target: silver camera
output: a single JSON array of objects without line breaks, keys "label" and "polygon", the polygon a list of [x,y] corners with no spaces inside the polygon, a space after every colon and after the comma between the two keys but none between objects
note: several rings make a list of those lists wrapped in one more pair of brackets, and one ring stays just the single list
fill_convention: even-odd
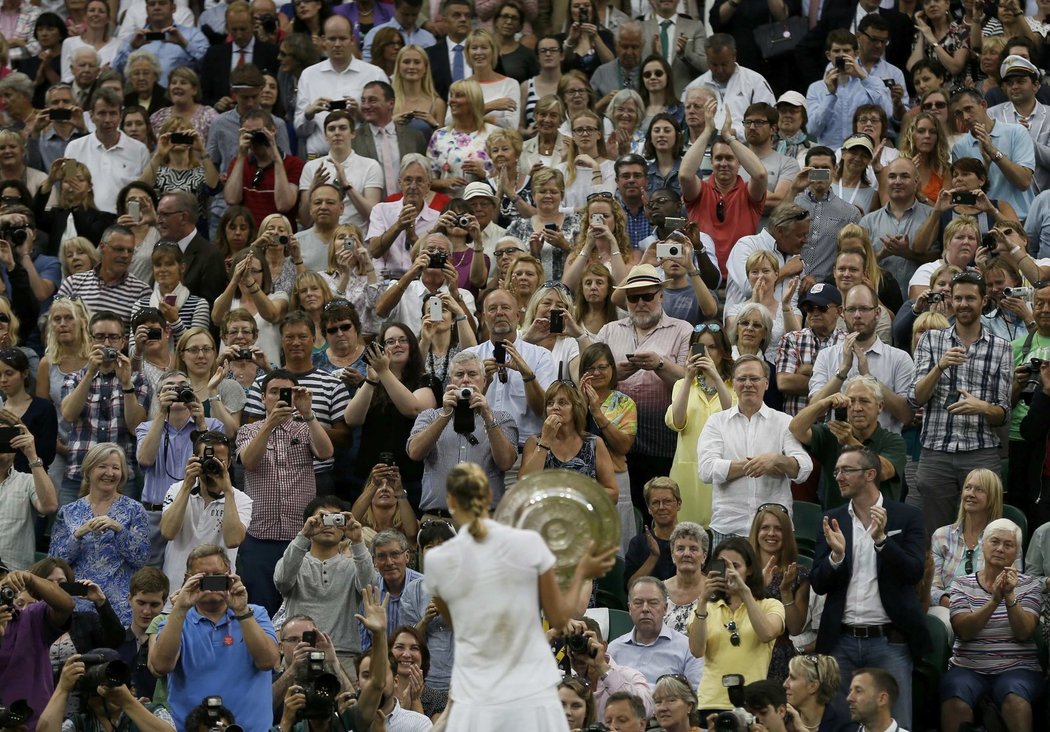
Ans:
[{"label": "silver camera", "polygon": [[465,214],[458,216],[456,221],[458,228],[468,229],[470,225],[470,217]]},{"label": "silver camera", "polygon": [[462,387],[458,390],[457,397],[460,400],[464,400],[469,401],[473,396],[473,389],[470,387]]},{"label": "silver camera", "polygon": [[682,250],[681,245],[677,243],[667,242],[660,242],[656,244],[656,256],[661,259],[681,256]]},{"label": "silver camera", "polygon": [[346,518],[342,513],[327,513],[322,515],[322,525],[326,526],[339,527],[345,526]]},{"label": "silver camera", "polygon": [[1024,299],[1030,299],[1033,295],[1034,291],[1032,287],[1007,287],[1003,289],[1003,295],[1006,297],[1010,297]]}]

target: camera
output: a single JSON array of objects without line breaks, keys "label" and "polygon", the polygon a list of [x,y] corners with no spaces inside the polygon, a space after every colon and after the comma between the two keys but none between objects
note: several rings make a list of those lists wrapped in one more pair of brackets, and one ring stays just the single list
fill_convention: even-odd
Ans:
[{"label": "camera", "polygon": [[549,332],[553,334],[559,334],[564,332],[564,312],[561,310],[551,310],[549,313]]},{"label": "camera", "polygon": [[994,232],[990,231],[981,236],[981,245],[993,251],[997,246],[998,240]]},{"label": "camera", "polygon": [[597,650],[590,647],[588,636],[581,634],[574,634],[568,636],[566,640],[566,646],[572,654],[581,655],[586,655],[592,659],[597,656]]},{"label": "camera", "polygon": [[835,60],[835,66],[837,70],[841,72],[845,71],[846,65],[846,56],[838,56]]},{"label": "camera", "polygon": [[288,246],[290,243],[290,237],[287,235],[281,234],[277,236],[277,243],[281,246]]},{"label": "camera", "polygon": [[163,334],[162,329],[158,328],[150,328],[147,330],[146,339],[148,341],[157,341],[161,340]]},{"label": "camera", "polygon": [[253,146],[266,147],[270,146],[270,141],[268,135],[262,130],[255,130],[251,132],[250,141]]},{"label": "camera", "polygon": [[1020,368],[1030,374],[1038,373],[1045,362],[1043,359],[1035,358],[1031,358],[1028,362],[1021,365]]},{"label": "camera", "polygon": [[393,452],[379,452],[379,462],[386,465],[391,466],[395,466],[396,462],[395,457]]},{"label": "camera", "polygon": [[193,145],[195,138],[193,134],[184,132],[171,132],[170,139],[172,144],[176,144]]},{"label": "camera", "polygon": [[301,638],[303,642],[312,647],[315,647],[317,642],[317,630],[309,630],[307,631],[303,631]]},{"label": "camera", "polygon": [[730,711],[723,711],[718,714],[713,728],[715,732],[746,732],[755,721],[755,717],[744,709],[744,677],[740,674],[728,674],[722,676],[723,686],[727,689],[730,701],[734,708]]},{"label": "camera", "polygon": [[103,361],[108,362],[116,361],[118,356],[118,350],[114,348],[108,347],[101,348]]},{"label": "camera", "polygon": [[0,729],[18,728],[25,724],[33,716],[33,710],[27,703],[25,699],[19,699],[6,706],[0,703]]},{"label": "camera", "polygon": [[9,242],[12,246],[16,247],[20,246],[26,242],[28,238],[28,232],[26,227],[19,226],[5,225],[0,230],[0,238]]},{"label": "camera", "polygon": [[468,229],[470,225],[470,217],[465,214],[456,217],[456,225],[460,228],[464,229]]},{"label": "camera", "polygon": [[943,293],[939,292],[930,292],[927,296],[927,303],[931,304],[943,302],[944,298]]},{"label": "camera", "polygon": [[442,252],[429,253],[429,259],[428,268],[433,269],[443,269],[447,261],[447,253],[442,251]]},{"label": "camera", "polygon": [[201,467],[204,474],[210,477],[214,477],[221,476],[226,470],[225,465],[214,456],[214,447],[208,444],[204,450],[203,456],[201,460]]},{"label": "camera", "polygon": [[174,387],[176,401],[186,404],[191,404],[196,401],[196,395],[192,386],[186,384],[185,384]]},{"label": "camera", "polygon": [[5,605],[14,610],[14,604],[17,594],[13,588],[7,585],[0,587],[0,605]]},{"label": "camera", "polygon": [[278,27],[278,19],[276,15],[271,15],[267,14],[258,17],[261,29],[268,34],[272,34],[276,32]]},{"label": "camera", "polygon": [[80,660],[85,666],[85,672],[78,685],[81,694],[86,695],[96,694],[99,686],[110,688],[126,685],[130,679],[130,668],[128,664],[118,658],[116,652],[108,649],[104,649],[81,655]]},{"label": "camera", "polygon": [[220,574],[213,575],[209,574],[204,576],[200,579],[199,586],[200,591],[217,592],[225,592],[229,591],[231,584],[231,579],[228,575]]},{"label": "camera", "polygon": [[340,527],[345,526],[346,518],[342,513],[324,513],[321,517],[323,526]]},{"label": "camera", "polygon": [[584,24],[589,23],[589,10],[586,8],[581,8],[578,12],[579,22],[580,24]]},{"label": "camera", "polygon": [[809,180],[811,183],[816,182],[822,182],[829,183],[831,180],[831,170],[825,168],[811,169],[809,175]]},{"label": "camera", "polygon": [[347,103],[345,99],[337,99],[329,101],[328,108],[329,111],[346,110],[347,106]]},{"label": "camera", "polygon": [[470,406],[470,402],[473,397],[474,390],[468,386],[466,387],[461,387],[457,389],[457,402],[453,412],[453,428],[455,433],[469,435],[474,432],[475,424],[475,418],[474,413]]},{"label": "camera", "polygon": [[254,359],[254,354],[250,348],[239,347],[233,350],[232,355],[232,360],[242,360],[249,361]]},{"label": "camera", "polygon": [[603,723],[597,721],[584,728],[583,732],[609,732],[609,728]]},{"label": "camera", "polygon": [[54,108],[48,110],[48,116],[51,121],[70,121],[72,118],[72,109]]},{"label": "camera", "polygon": [[304,706],[298,713],[298,719],[329,719],[333,714],[335,710],[336,699],[339,693],[341,686],[339,679],[333,674],[325,671],[325,653],[321,651],[310,651],[304,673],[306,678],[300,683],[307,701]]},{"label": "camera", "polygon": [[658,242],[656,245],[656,254],[658,258],[662,259],[681,256],[682,251],[681,247],[678,243],[664,242]]},{"label": "camera", "polygon": [[1032,297],[1034,290],[1032,287],[1007,287],[1003,289],[1003,295],[1006,297],[1010,297],[1024,299],[1028,299]]}]

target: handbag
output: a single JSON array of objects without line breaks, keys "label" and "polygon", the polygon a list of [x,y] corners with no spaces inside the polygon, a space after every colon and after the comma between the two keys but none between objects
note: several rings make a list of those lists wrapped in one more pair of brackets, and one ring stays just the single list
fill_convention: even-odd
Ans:
[{"label": "handbag", "polygon": [[753,36],[763,58],[769,60],[784,54],[792,52],[809,30],[807,19],[801,16],[791,16],[782,21],[775,21],[756,27],[753,31]]}]

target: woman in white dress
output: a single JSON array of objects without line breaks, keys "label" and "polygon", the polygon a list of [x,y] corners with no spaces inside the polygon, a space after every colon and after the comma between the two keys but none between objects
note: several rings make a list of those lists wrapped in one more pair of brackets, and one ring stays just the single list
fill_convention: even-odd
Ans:
[{"label": "woman in white dress", "polygon": [[574,601],[586,581],[603,575],[613,566],[616,546],[597,552],[592,545],[580,561],[567,591],[559,588],[553,569],[555,558],[537,533],[500,525],[487,517],[492,495],[486,475],[477,464],[460,464],[450,472],[447,482],[449,510],[460,529],[456,537],[427,553],[425,583],[438,609],[455,630],[455,662],[452,673],[447,729],[459,732],[490,732],[504,727],[511,718],[515,732],[567,732],[568,726],[556,689],[561,676],[544,635],[538,612],[541,607],[551,627],[562,628],[572,618]]}]

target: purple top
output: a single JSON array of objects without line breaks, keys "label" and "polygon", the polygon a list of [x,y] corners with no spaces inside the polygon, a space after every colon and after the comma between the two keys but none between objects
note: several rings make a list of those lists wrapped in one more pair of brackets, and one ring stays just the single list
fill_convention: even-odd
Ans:
[{"label": "purple top", "polygon": [[[472,296],[477,297],[479,293],[479,289],[470,283],[470,271],[474,254],[473,246],[469,244],[467,248],[464,252],[454,252],[452,255],[453,264],[458,274],[458,287],[469,292]],[[483,255],[487,267],[491,267],[491,263],[488,255]]]},{"label": "purple top", "polygon": [[38,719],[54,690],[54,681],[48,648],[61,636],[63,631],[53,626],[48,618],[49,606],[43,601],[33,603],[15,612],[0,643],[0,695],[8,706],[16,700],[25,699],[34,712],[27,726],[29,732],[33,732]]},{"label": "purple top", "polygon": [[[378,25],[383,25],[393,18],[394,8],[393,3],[380,2],[373,2],[373,20],[372,25],[365,28],[365,32],[361,32],[359,15],[360,7],[356,2],[346,2],[332,7],[333,14],[339,14],[348,19],[352,25],[355,38],[359,44],[368,30]],[[280,13],[291,19],[295,19],[294,6],[291,2],[280,6]]]}]

